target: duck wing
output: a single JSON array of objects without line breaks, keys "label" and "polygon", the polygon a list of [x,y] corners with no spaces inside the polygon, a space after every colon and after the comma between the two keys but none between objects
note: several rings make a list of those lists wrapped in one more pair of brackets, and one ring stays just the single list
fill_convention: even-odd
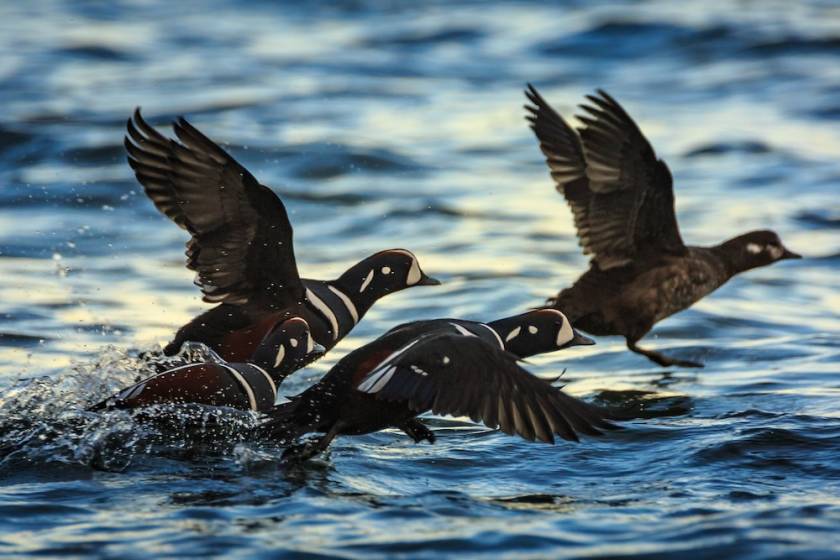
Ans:
[{"label": "duck wing", "polygon": [[602,429],[615,427],[605,420],[599,409],[564,393],[546,381],[534,376],[519,366],[515,356],[477,337],[449,332],[440,332],[414,339],[382,362],[361,380],[356,389],[386,401],[405,402],[409,408],[419,413],[429,410],[436,414],[460,416],[467,416],[492,428],[499,428],[507,434],[516,434],[526,439],[553,443],[555,434],[564,439],[578,441],[578,433],[599,435]]},{"label": "duck wing", "polygon": [[297,270],[292,241],[292,228],[282,201],[226,152],[183,118],[178,118],[173,125],[178,140],[166,138],[144,121],[138,108],[128,121],[125,142],[129,162],[146,193],[160,211],[191,234],[191,238],[187,243],[187,267],[197,273],[195,282],[203,292],[205,301],[244,304],[254,299],[267,300],[278,307],[285,307],[303,299],[304,289]]},{"label": "duck wing", "polygon": [[587,97],[590,104],[580,106],[585,113],[577,117],[585,126],[576,132],[545,101],[532,85],[525,93],[533,105],[526,105],[527,117],[545,155],[558,191],[563,194],[572,210],[580,243],[586,254],[591,254],[600,269],[605,270],[627,264],[640,255],[662,253],[681,255],[687,251],[680,235],[675,213],[672,176],[666,164],[660,160],[634,121],[614,99],[602,90]]}]

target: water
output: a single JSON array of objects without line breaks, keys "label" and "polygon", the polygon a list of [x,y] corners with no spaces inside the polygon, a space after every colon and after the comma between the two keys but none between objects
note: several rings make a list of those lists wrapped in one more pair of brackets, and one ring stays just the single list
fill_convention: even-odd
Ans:
[{"label": "water", "polygon": [[[420,9],[411,3],[345,2],[294,7],[220,0],[196,6],[150,1],[4,3],[0,9],[0,273],[0,513],[0,555],[144,557],[233,556],[442,557],[467,552],[488,557],[683,557],[832,558],[840,554],[840,298],[836,289],[840,259],[840,7],[834,2],[716,2],[712,11],[685,2],[641,1],[625,5],[443,2]],[[533,359],[533,372],[553,376],[566,366],[569,392],[634,412],[641,417],[609,437],[553,447],[526,443],[455,419],[432,419],[439,443],[416,445],[395,431],[337,440],[326,457],[290,471],[277,466],[280,449],[239,440],[233,435],[256,420],[247,414],[220,418],[217,411],[196,411],[191,419],[222,430],[208,436],[174,427],[165,439],[127,413],[99,416],[83,412],[84,406],[150,371],[135,355],[167,340],[175,328],[204,308],[183,264],[183,233],[156,212],[133,179],[121,149],[124,121],[137,104],[156,125],[183,113],[283,196],[294,223],[299,264],[308,277],[332,277],[366,254],[387,247],[409,247],[445,286],[407,291],[383,300],[328,357],[289,380],[287,394],[303,389],[346,353],[401,321],[440,316],[492,319],[538,304],[584,270],[568,211],[551,184],[521,108],[528,80],[566,115],[594,87],[603,87],[624,103],[674,172],[682,235],[693,244],[715,243],[748,229],[771,227],[808,258],[746,273],[691,309],[658,325],[646,345],[707,362],[704,370],[663,370],[626,351],[619,338],[599,338],[599,345]]]}]

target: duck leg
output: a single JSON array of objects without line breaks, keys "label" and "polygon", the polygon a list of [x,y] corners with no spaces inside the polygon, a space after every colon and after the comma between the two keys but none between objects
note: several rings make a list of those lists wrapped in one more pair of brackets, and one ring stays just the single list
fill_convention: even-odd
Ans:
[{"label": "duck leg", "polygon": [[627,348],[632,351],[645,356],[652,361],[663,367],[675,366],[682,367],[700,368],[705,366],[702,363],[686,360],[671,358],[661,353],[655,351],[644,349],[636,345],[637,340],[633,340],[627,339]]},{"label": "duck leg", "polygon": [[411,419],[396,427],[400,429],[415,441],[415,443],[419,443],[424,440],[428,441],[431,444],[435,443],[436,437],[432,431],[420,421],[416,419]]},{"label": "duck leg", "polygon": [[281,459],[283,463],[300,463],[305,461],[324,451],[328,448],[332,441],[338,434],[340,430],[339,424],[335,423],[332,427],[325,435],[319,438],[290,446],[283,452]]}]

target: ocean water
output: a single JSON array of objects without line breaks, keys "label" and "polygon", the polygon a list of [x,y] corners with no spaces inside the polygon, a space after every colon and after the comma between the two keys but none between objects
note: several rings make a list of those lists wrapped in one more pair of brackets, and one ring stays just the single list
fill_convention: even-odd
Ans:
[{"label": "ocean water", "polygon": [[[840,57],[840,5],[829,0],[684,2],[442,2],[432,3],[353,1],[291,5],[223,0],[194,4],[158,1],[79,2],[58,0],[0,5],[0,556],[149,557],[374,557],[671,558],[837,558],[840,554]],[[445,282],[440,288],[414,289],[383,299],[332,353],[288,381],[283,393],[294,394],[318,378],[343,355],[403,320],[447,316],[490,320],[539,304],[584,271],[569,212],[551,182],[521,108],[525,83],[532,81],[565,116],[598,86],[622,101],[673,171],[682,236],[692,244],[712,244],[752,228],[772,228],[807,258],[745,273],[690,309],[659,324],[643,343],[707,365],[703,370],[662,369],[625,350],[622,338],[600,337],[597,345],[534,358],[527,367],[540,376],[564,373],[569,393],[633,413],[624,430],[577,444],[533,445],[458,419],[430,418],[439,442],[416,445],[395,431],[337,440],[325,456],[293,470],[277,466],[282,449],[236,437],[256,418],[201,409],[193,415],[217,428],[209,434],[174,425],[165,439],[129,414],[92,415],[83,407],[150,372],[136,354],[166,342],[179,325],[206,308],[183,265],[184,233],[156,212],[133,178],[121,148],[125,121],[136,105],[158,126],[181,114],[220,143],[284,199],[294,225],[298,262],[304,275],[326,279],[382,247],[406,247],[417,253],[425,270]]]}]

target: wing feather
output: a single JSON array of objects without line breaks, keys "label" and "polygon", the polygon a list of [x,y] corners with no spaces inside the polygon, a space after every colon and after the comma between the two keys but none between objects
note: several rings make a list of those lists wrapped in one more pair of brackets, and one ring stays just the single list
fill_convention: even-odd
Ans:
[{"label": "wing feather", "polygon": [[637,256],[647,253],[683,254],[686,250],[680,235],[675,215],[672,179],[666,164],[659,159],[637,125],[621,106],[603,90],[597,90],[597,95],[586,95],[588,102],[579,106],[584,112],[576,117],[585,126],[577,132],[529,85],[525,93],[532,105],[526,105],[526,117],[538,139],[558,191],[564,195],[570,207],[584,254],[591,254],[600,269],[604,270],[628,264]]},{"label": "wing feather", "polygon": [[266,300],[277,307],[287,306],[303,299],[304,288],[297,271],[292,242],[292,229],[283,203],[270,189],[258,183],[252,175],[225,151],[183,118],[177,119],[173,126],[177,140],[164,137],[144,120],[138,108],[128,121],[125,143],[129,163],[147,195],[160,211],[191,234],[186,249],[187,267],[197,273],[195,282],[203,292],[205,301],[243,304],[256,299]]},{"label": "wing feather", "polygon": [[595,435],[613,427],[594,407],[567,395],[549,383],[530,374],[519,365],[515,356],[480,338],[444,331],[426,335],[391,361],[382,364],[361,381],[358,386],[389,368],[395,368],[385,384],[367,384],[364,392],[371,393],[381,400],[403,402],[418,413],[430,410],[436,414],[466,416],[509,434],[516,434],[526,439],[553,443],[555,434],[564,439],[577,440],[576,432]]}]

